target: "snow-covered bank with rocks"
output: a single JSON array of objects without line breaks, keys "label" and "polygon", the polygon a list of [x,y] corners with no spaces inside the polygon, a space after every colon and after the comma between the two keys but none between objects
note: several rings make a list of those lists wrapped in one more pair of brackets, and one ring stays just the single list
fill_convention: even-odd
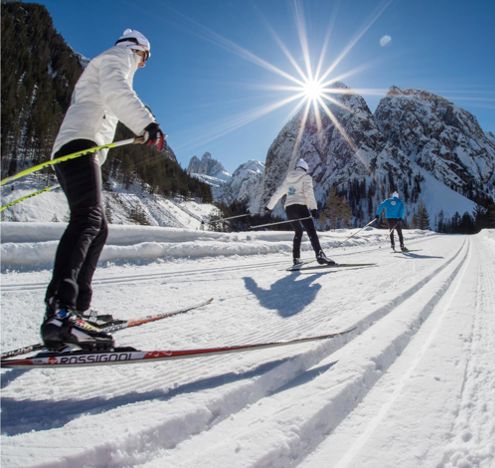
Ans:
[{"label": "snow-covered bank with rocks", "polygon": [[[291,232],[218,233],[166,228],[111,225],[109,241],[94,280],[94,307],[118,317],[129,318],[170,310],[214,296],[212,305],[172,318],[115,334],[117,344],[144,349],[180,349],[292,339],[354,328],[345,338],[286,347],[143,365],[51,370],[2,370],[2,467],[124,466],[185,468],[200,467],[399,467],[494,467],[495,461],[495,374],[493,366],[495,343],[495,231],[486,230],[475,236],[451,236],[419,231],[405,231],[406,245],[415,250],[407,254],[390,252],[387,230],[368,229],[339,246],[354,230],[320,233],[327,254],[340,263],[377,263],[372,267],[286,272],[291,259]],[[64,223],[2,223],[2,351],[36,342],[43,311],[44,290],[50,276],[50,259]],[[312,258],[308,241],[304,243],[303,257]],[[50,250],[44,258],[32,252]]]},{"label": "snow-covered bank with rocks", "polygon": [[[110,181],[112,190],[103,190],[103,203],[108,221],[113,224],[163,226],[179,228],[200,229],[202,220],[208,220],[211,215],[221,215],[220,210],[211,204],[203,203],[182,197],[166,197],[155,194],[150,194],[147,189],[138,184],[132,184],[126,189],[120,184]],[[1,193],[2,205],[6,205],[14,201],[48,187],[53,189],[35,196],[12,206],[1,212],[1,222],[11,221],[18,222],[67,222],[69,218],[69,209],[66,197],[55,181],[41,177],[31,176],[16,182],[12,185],[2,187]]]}]

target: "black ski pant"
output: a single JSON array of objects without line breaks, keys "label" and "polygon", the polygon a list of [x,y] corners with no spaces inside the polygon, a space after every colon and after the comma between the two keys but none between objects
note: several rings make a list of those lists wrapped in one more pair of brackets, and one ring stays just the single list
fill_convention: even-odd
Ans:
[{"label": "black ski pant", "polygon": [[402,220],[399,218],[387,218],[388,228],[389,226],[390,232],[390,236],[391,246],[393,247],[395,246],[394,237],[394,229],[397,231],[399,239],[400,244],[401,248],[404,244],[402,229]]},{"label": "black ski pant", "polygon": [[289,220],[290,219],[310,218],[299,221],[295,221],[291,223],[295,233],[293,240],[293,258],[300,258],[300,249],[303,233],[303,229],[306,230],[315,254],[318,254],[321,248],[315,226],[309,210],[306,205],[295,204],[284,207]]},{"label": "black ski pant", "polygon": [[[46,303],[52,298],[61,306],[82,311],[90,307],[92,295],[91,283],[96,266],[108,235],[108,227],[102,202],[102,184],[101,171],[97,156],[93,153],[55,165],[55,169],[58,180],[67,198],[70,210],[70,217],[68,225],[59,242],[56,253],[52,279],[48,287],[45,298]],[[73,140],[62,147],[53,157],[58,157],[95,146],[95,142],[88,140]]]}]

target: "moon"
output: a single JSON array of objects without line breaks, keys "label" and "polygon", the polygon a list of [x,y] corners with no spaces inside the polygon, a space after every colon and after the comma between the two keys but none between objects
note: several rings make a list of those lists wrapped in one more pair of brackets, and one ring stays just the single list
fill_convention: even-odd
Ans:
[{"label": "moon", "polygon": [[385,35],[381,37],[379,41],[380,46],[383,47],[387,46],[392,40],[391,36],[389,35]]}]

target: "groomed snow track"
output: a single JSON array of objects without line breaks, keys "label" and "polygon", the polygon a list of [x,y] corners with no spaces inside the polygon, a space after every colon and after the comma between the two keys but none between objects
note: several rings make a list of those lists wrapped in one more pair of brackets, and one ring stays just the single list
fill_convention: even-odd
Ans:
[{"label": "groomed snow track", "polygon": [[[376,248],[335,251],[334,259],[344,262],[377,262],[377,267],[293,273],[279,271],[285,260],[276,255],[136,267],[130,272],[108,266],[95,281],[96,293],[106,310],[125,316],[158,312],[157,299],[163,298],[163,309],[172,309],[190,299],[215,295],[215,302],[206,309],[118,335],[119,344],[147,348],[179,348],[267,341],[314,335],[356,327],[353,333],[327,342],[177,362],[93,369],[2,371],[2,466],[203,467],[385,467],[450,466],[489,467],[495,464],[495,381],[493,367],[495,284],[495,248],[492,241],[480,236],[437,236],[409,244],[420,251],[394,255]],[[12,277],[3,288],[2,307],[19,307],[16,298],[21,292],[26,303],[35,305],[40,299],[45,278]],[[27,317],[37,328],[37,314]],[[27,325],[14,323],[6,328]]]}]

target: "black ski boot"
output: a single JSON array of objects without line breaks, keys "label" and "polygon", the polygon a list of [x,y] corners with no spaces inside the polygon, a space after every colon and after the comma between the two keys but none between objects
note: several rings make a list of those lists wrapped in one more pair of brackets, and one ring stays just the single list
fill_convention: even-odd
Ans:
[{"label": "black ski boot", "polygon": [[318,264],[323,265],[336,265],[336,262],[326,256],[324,252],[321,250],[317,253],[316,258]]},{"label": "black ski boot", "polygon": [[304,262],[299,258],[294,258],[293,261],[293,265],[292,269],[298,269],[302,266]]},{"label": "black ski boot", "polygon": [[403,245],[400,246],[402,252],[409,252],[409,249],[408,249]]},{"label": "black ski boot", "polygon": [[108,351],[114,349],[114,341],[112,336],[103,332],[98,328],[81,319],[77,314],[66,307],[61,306],[54,309],[52,304],[48,305],[46,314],[40,330],[41,337],[45,346],[50,350],[57,351],[71,347],[76,347],[86,351]]}]

